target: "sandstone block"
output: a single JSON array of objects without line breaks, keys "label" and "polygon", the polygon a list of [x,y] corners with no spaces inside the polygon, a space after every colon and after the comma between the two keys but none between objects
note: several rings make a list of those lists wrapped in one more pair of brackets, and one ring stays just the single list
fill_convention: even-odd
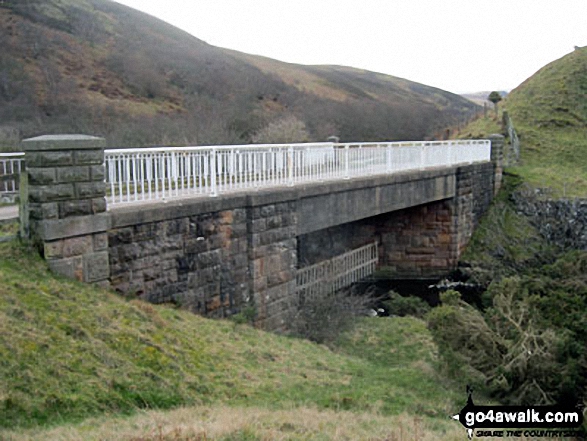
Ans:
[{"label": "sandstone block", "polygon": [[90,180],[90,171],[89,167],[85,166],[73,166],[71,167],[59,167],[55,168],[57,182],[65,183],[76,182],[86,182]]},{"label": "sandstone block", "polygon": [[77,198],[82,199],[90,199],[95,198],[104,197],[105,193],[105,182],[78,182],[74,184]]},{"label": "sandstone block", "polygon": [[56,168],[42,168],[28,167],[28,173],[29,185],[45,185],[55,183],[56,179]]},{"label": "sandstone block", "polygon": [[[88,149],[86,150],[78,150],[74,152],[73,159],[73,163],[76,165],[96,165],[101,166],[104,161],[104,153],[103,149]],[[66,165],[71,165],[70,163]]]},{"label": "sandstone block", "polygon": [[68,166],[73,165],[73,151],[26,151],[26,157],[27,167],[45,167]]},{"label": "sandstone block", "polygon": [[85,236],[62,239],[63,245],[63,256],[68,257],[79,256],[84,254],[93,252],[93,241],[91,235],[87,235]]},{"label": "sandstone block", "polygon": [[84,281],[92,283],[107,280],[109,277],[110,272],[109,268],[108,251],[102,251],[83,256],[84,276]]}]

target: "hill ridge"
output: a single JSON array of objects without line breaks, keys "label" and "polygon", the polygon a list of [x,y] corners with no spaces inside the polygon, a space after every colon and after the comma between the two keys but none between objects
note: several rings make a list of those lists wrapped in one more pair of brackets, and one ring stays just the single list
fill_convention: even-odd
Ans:
[{"label": "hill ridge", "polygon": [[108,0],[30,0],[25,3],[14,0],[7,0],[0,5],[0,45],[5,49],[0,56],[2,71],[0,82],[0,144],[15,140],[8,135],[16,132],[25,137],[43,133],[78,132],[105,136],[114,145],[131,147],[159,144],[226,144],[250,142],[253,134],[271,122],[284,117],[294,117],[304,124],[311,140],[322,140],[334,134],[348,141],[423,139],[457,120],[462,120],[477,110],[475,105],[454,94],[399,78],[354,68],[323,65],[305,66],[216,47],[152,16]]}]

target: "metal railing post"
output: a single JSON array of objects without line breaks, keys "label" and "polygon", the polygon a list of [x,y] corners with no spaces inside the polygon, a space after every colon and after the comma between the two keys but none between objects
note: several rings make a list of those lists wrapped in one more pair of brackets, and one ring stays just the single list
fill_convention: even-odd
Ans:
[{"label": "metal railing post", "polygon": [[290,186],[294,186],[294,173],[293,175],[294,167],[294,153],[293,146],[290,145],[288,148],[287,164],[288,172],[288,185]]},{"label": "metal railing post", "polygon": [[349,166],[349,144],[345,145],[345,175],[344,179],[350,179]]},{"label": "metal railing post", "polygon": [[216,155],[217,153],[215,148],[212,148],[210,154],[210,182],[211,192],[210,197],[214,197],[218,196],[217,188],[216,161]]}]

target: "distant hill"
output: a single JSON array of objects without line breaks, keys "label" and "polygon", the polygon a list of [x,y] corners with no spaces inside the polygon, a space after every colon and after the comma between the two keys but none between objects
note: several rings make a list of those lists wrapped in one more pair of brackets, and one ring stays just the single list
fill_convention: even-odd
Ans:
[{"label": "distant hill", "polygon": [[110,145],[137,146],[157,144],[200,144],[249,142],[253,134],[273,121],[292,116],[305,124],[310,139],[321,140],[335,133],[345,141],[415,139],[430,137],[452,123],[464,120],[477,109],[474,104],[457,95],[402,79],[357,69],[335,66],[304,66],[285,63],[215,47],[153,17],[108,0],[3,0],[0,7],[0,144],[41,133],[78,132],[107,136]]}]

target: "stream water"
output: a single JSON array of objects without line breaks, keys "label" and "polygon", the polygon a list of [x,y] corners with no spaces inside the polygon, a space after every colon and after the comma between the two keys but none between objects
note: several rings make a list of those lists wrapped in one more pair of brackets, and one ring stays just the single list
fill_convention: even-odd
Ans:
[{"label": "stream water", "polygon": [[[468,303],[482,309],[481,296],[483,292],[483,288],[477,285],[468,284],[464,281],[459,279],[458,275],[454,274],[442,280],[436,279],[385,279],[367,280],[360,283],[359,292],[366,292],[373,289],[373,297],[381,299],[374,305],[375,309],[384,307],[383,302],[389,298],[389,292],[393,291],[405,297],[414,296],[421,298],[433,307],[439,305],[440,301],[440,293],[449,289],[453,289],[460,292],[462,299]],[[383,315],[388,315],[386,310]],[[448,287],[446,281],[449,281]]]}]

